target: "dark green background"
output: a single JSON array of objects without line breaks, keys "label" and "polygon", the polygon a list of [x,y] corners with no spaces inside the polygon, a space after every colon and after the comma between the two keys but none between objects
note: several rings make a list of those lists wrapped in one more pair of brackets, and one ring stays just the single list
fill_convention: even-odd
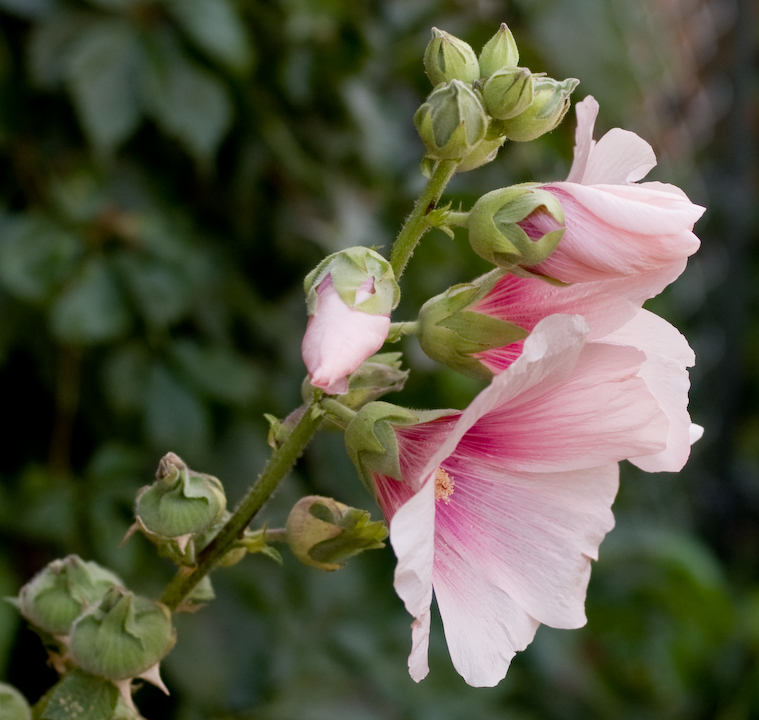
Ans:
[{"label": "dark green background", "polygon": [[[11,595],[46,562],[74,551],[111,567],[137,592],[158,594],[172,571],[140,536],[117,548],[130,522],[134,492],[149,481],[160,456],[170,450],[223,480],[233,504],[267,458],[265,411],[282,417],[298,403],[303,369],[299,347],[306,319],[301,279],[325,254],[357,243],[388,248],[423,181],[417,168],[423,152],[410,118],[430,88],[420,61],[432,24],[459,35],[478,49],[505,20],[513,28],[527,67],[582,80],[574,99],[593,93],[602,105],[596,134],[616,125],[635,130],[653,144],[661,162],[650,177],[678,183],[709,211],[697,228],[705,246],[678,283],[650,306],[686,331],[697,355],[691,413],[707,431],[682,474],[648,476],[625,466],[615,528],[604,544],[589,587],[587,628],[569,632],[543,628],[497,689],[469,689],[450,666],[439,622],[433,628],[430,677],[417,686],[406,674],[410,619],[392,590],[392,551],[369,552],[332,575],[301,566],[285,549],[285,566],[255,556],[215,576],[218,599],[201,613],[179,618],[179,643],[163,665],[170,698],[147,686],[135,696],[146,717],[185,720],[482,720],[688,718],[742,720],[759,716],[759,450],[756,213],[757,31],[749,0],[641,0],[385,0],[89,0],[0,0],[0,400],[4,417],[0,471],[0,595]],[[467,208],[480,193],[517,181],[562,179],[571,159],[573,115],[557,131],[530,144],[506,146],[495,163],[454,179],[448,194]],[[316,492],[377,511],[357,480],[336,434],[320,436],[262,516],[279,525],[300,495]],[[484,270],[465,244],[433,231],[412,260],[397,318],[411,318],[425,298]],[[18,685],[33,702],[55,680],[40,645],[9,606],[0,607],[0,678]],[[434,366],[411,340],[404,348],[413,376],[399,402],[417,406],[463,407],[480,386]]]}]

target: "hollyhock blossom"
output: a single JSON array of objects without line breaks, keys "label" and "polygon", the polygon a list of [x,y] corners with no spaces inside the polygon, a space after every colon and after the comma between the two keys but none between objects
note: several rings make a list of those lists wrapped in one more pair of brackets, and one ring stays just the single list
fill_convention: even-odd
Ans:
[{"label": "hollyhock blossom", "polygon": [[[316,288],[317,305],[314,313],[310,316],[302,343],[302,355],[308,371],[311,384],[322,389],[329,394],[344,394],[348,392],[348,376],[353,372],[369,357],[378,351],[386,340],[390,325],[390,315],[370,314],[347,304],[339,295],[329,273]],[[369,278],[362,283],[355,295],[356,306],[374,294],[374,278]]]},{"label": "hollyhock blossom", "polygon": [[[425,423],[392,425],[391,445],[397,448],[399,472],[390,477],[387,460],[376,456],[376,438],[388,438],[387,428],[371,427],[366,452],[352,451],[372,480],[380,504],[389,521],[391,542],[398,559],[394,586],[414,619],[409,667],[412,678],[420,681],[428,672],[427,657],[431,600],[434,589],[454,667],[473,686],[493,686],[504,676],[515,653],[529,645],[540,622],[558,628],[578,628],[585,623],[584,602],[592,558],[596,560],[599,544],[614,524],[610,508],[618,488],[618,460],[663,452],[669,421],[640,373],[645,353],[622,344],[586,343],[587,325],[580,316],[553,315],[539,323],[524,343],[522,354],[481,393],[464,412],[448,411]],[[373,411],[370,404],[357,415],[354,424]],[[345,443],[359,436],[349,425]]]},{"label": "hollyhock blossom", "polygon": [[[659,291],[682,273],[687,258],[699,248],[699,241],[692,231],[695,223],[704,211],[703,207],[693,204],[678,187],[656,182],[638,183],[657,163],[651,146],[634,133],[618,128],[611,129],[598,142],[592,141],[593,129],[599,107],[597,101],[590,96],[576,106],[578,121],[573,163],[566,181],[546,184],[541,188],[556,196],[564,209],[566,229],[558,248],[545,260],[530,269],[535,272],[570,283],[638,276],[642,283],[650,283],[652,274],[659,278]],[[556,227],[555,220],[544,213],[535,213],[519,225],[531,236],[539,237]]]}]

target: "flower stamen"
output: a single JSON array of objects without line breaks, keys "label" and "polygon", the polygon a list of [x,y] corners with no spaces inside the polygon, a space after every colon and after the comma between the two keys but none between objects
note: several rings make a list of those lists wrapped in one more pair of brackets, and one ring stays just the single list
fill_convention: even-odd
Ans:
[{"label": "flower stamen", "polygon": [[450,475],[443,469],[439,467],[436,471],[435,476],[435,500],[442,500],[447,505],[450,501],[450,497],[453,493],[455,484],[453,477]]}]

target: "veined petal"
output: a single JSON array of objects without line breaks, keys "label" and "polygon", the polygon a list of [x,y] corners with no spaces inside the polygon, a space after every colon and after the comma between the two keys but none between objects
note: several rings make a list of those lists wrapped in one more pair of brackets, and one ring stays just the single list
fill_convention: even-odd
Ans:
[{"label": "veined petal", "polygon": [[590,154],[595,144],[593,138],[594,126],[599,110],[599,103],[591,96],[587,96],[584,100],[574,105],[577,117],[577,125],[575,133],[575,142],[573,162],[566,182],[582,183]]},{"label": "veined petal", "polygon": [[477,687],[493,687],[504,677],[516,652],[525,649],[532,640],[539,625],[538,621],[531,617],[505,592],[492,584],[471,567],[468,561],[450,547],[441,546],[436,555],[434,579],[438,606],[442,617],[446,639],[453,664],[468,684]]},{"label": "veined petal", "polygon": [[635,133],[615,127],[605,134],[592,148],[581,182],[584,185],[609,184],[627,185],[643,178],[657,164],[655,154],[650,145]]},{"label": "veined petal", "polygon": [[687,369],[695,363],[694,353],[681,333],[663,319],[645,310],[641,310],[632,321],[607,337],[603,341],[636,347],[646,352],[646,361],[643,365],[640,373],[669,420],[665,449],[658,453],[629,459],[636,465],[647,472],[666,471],[680,471],[690,455],[692,423],[687,409],[690,384]]},{"label": "veined petal", "polygon": [[[450,547],[466,557],[472,569],[508,595],[533,618],[552,627],[575,628],[585,624],[584,603],[592,559],[597,559],[599,545],[614,523],[611,507],[618,488],[618,464],[613,463],[580,471],[555,473],[511,473],[484,463],[474,463],[470,457],[454,453],[443,466],[455,485],[448,502],[436,504],[436,547]],[[440,583],[435,581],[436,594]]]}]

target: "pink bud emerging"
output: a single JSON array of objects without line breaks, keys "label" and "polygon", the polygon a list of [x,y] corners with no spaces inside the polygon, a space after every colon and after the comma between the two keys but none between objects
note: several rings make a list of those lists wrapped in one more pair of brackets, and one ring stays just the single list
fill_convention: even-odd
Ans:
[{"label": "pink bud emerging", "polygon": [[[310,316],[302,344],[302,353],[312,385],[323,389],[327,394],[344,394],[348,392],[348,376],[353,372],[369,357],[378,351],[385,341],[390,327],[390,315],[370,314],[348,305],[341,299],[333,284],[332,277],[328,274],[316,289],[318,298],[316,311]],[[369,278],[356,290],[355,305],[359,304],[374,294],[374,278]]]}]

